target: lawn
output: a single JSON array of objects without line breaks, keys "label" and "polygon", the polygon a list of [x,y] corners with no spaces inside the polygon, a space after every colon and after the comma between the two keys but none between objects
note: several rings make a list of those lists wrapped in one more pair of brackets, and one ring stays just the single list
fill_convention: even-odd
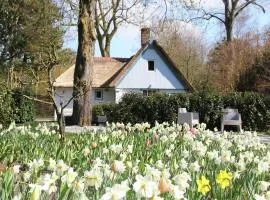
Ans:
[{"label": "lawn", "polygon": [[0,199],[104,199],[147,199],[151,200],[162,199],[234,199],[270,199],[269,180],[270,182],[269,170],[270,158],[269,145],[260,143],[256,133],[249,132],[216,134],[206,129],[204,123],[193,129],[180,125],[162,123],[150,128],[149,124],[138,124],[134,125],[112,124],[103,130],[81,134],[67,134],[65,141],[61,143],[57,134],[45,125],[21,127],[12,126],[7,130],[0,133],[0,193]]}]

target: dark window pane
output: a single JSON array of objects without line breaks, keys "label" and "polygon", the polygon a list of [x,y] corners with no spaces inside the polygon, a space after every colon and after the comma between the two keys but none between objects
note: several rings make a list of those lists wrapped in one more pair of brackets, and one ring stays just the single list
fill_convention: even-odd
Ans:
[{"label": "dark window pane", "polygon": [[154,71],[154,61],[148,61],[148,70],[150,71]]},{"label": "dark window pane", "polygon": [[95,99],[103,99],[103,92],[100,90],[96,90],[95,93]]}]

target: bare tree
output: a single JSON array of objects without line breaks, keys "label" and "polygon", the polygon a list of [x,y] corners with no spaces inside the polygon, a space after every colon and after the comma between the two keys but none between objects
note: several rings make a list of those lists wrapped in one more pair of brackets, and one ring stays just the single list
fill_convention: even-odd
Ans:
[{"label": "bare tree", "polygon": [[184,6],[187,10],[192,12],[192,14],[194,14],[198,13],[198,16],[190,18],[192,19],[190,20],[200,19],[205,20],[209,20],[214,19],[223,24],[225,28],[226,32],[226,40],[227,42],[231,42],[233,38],[233,31],[236,19],[240,14],[250,6],[254,6],[257,7],[265,13],[265,10],[263,5],[260,0],[244,0],[246,1],[238,0],[222,0],[219,6],[218,4],[219,8],[213,9],[214,8],[208,9],[205,8],[205,2],[201,0],[199,3],[194,3],[194,1],[189,0],[187,1],[182,1],[184,2]]},{"label": "bare tree", "polygon": [[162,24],[158,22],[156,27],[152,28],[154,32],[155,37],[159,42],[166,50],[166,51],[176,64],[177,66],[182,72],[189,81],[196,87],[202,79],[202,72],[204,69],[204,62],[206,58],[207,51],[205,46],[202,41],[203,39],[201,35],[197,34],[195,30],[190,27],[187,23],[176,21],[169,21]]},{"label": "bare tree", "polygon": [[[98,43],[101,54],[104,57],[110,57],[110,49],[112,40],[120,26],[125,23],[133,24],[139,26],[143,25],[153,17],[161,19],[165,19],[170,5],[173,7],[170,0],[160,0],[156,1],[142,0],[96,0],[95,13],[95,29]],[[66,17],[66,21],[68,25],[74,25],[74,16],[79,13],[79,0],[62,0],[65,5],[61,7],[63,7],[63,12]]]},{"label": "bare tree", "polygon": [[[211,81],[217,90],[224,92],[228,92],[236,90],[236,85],[242,72],[246,71],[255,62],[256,58],[261,52],[260,42],[258,42],[258,34],[251,33],[246,35],[240,39],[235,39],[231,42],[229,44],[225,42],[218,44],[215,49],[210,52],[208,59],[208,64],[211,69]],[[233,63],[234,67],[230,64]],[[234,54],[231,53],[233,50]]]},{"label": "bare tree", "polygon": [[54,86],[54,82],[53,71],[55,67],[59,64],[59,58],[58,58],[56,50],[55,45],[52,44],[50,48],[45,52],[48,56],[48,58],[45,62],[45,60],[41,60],[41,62],[46,69],[47,69],[48,83],[49,89],[48,87],[48,92],[51,99],[52,100],[54,109],[56,113],[57,118],[57,122],[59,127],[60,140],[64,140],[65,127],[65,123],[64,114],[63,115],[64,110],[70,103],[73,99],[73,97],[68,100],[64,105],[62,101],[60,104],[60,107],[56,101],[56,96]]},{"label": "bare tree", "polygon": [[95,20],[95,25],[97,36],[97,38],[101,54],[104,57],[110,57],[110,50],[111,42],[119,27],[123,22],[131,22],[131,17],[129,11],[131,11],[137,5],[141,3],[141,0],[97,0]]}]

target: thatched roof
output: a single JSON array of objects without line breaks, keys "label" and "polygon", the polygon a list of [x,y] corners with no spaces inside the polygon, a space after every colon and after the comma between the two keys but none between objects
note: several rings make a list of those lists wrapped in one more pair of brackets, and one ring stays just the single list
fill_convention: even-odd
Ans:
[{"label": "thatched roof", "polygon": [[[94,57],[93,78],[93,82],[92,87],[112,87],[107,84],[112,77],[130,60],[126,58],[120,58],[100,57],[96,57],[95,59]],[[73,65],[62,74],[55,80],[54,87],[73,87],[73,80],[75,65]]]}]

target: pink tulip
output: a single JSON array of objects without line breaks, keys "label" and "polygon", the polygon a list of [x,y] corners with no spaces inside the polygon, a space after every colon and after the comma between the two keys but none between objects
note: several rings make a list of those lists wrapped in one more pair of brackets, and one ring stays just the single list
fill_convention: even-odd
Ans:
[{"label": "pink tulip", "polygon": [[150,146],[152,143],[152,142],[149,138],[146,142],[146,146]]}]

